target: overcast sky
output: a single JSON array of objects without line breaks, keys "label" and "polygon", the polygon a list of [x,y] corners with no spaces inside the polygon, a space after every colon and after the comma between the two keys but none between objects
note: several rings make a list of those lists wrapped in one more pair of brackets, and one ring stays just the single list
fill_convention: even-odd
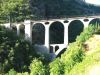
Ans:
[{"label": "overcast sky", "polygon": [[100,0],[85,0],[87,3],[96,4],[96,5],[100,5]]}]

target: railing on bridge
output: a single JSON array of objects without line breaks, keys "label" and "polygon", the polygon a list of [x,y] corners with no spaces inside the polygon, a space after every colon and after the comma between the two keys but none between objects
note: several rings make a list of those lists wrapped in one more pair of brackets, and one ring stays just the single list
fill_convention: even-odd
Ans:
[{"label": "railing on bridge", "polygon": [[[53,16],[38,16],[40,17],[37,16],[29,19],[31,20],[38,21],[39,20],[43,20],[56,19],[69,18],[82,17],[89,17],[96,16],[100,16],[100,13],[95,13],[97,14],[89,14],[77,15],[65,15]],[[8,16],[0,16],[0,23],[5,22],[10,22],[10,19]],[[13,20],[11,22],[19,22],[17,20]]]}]

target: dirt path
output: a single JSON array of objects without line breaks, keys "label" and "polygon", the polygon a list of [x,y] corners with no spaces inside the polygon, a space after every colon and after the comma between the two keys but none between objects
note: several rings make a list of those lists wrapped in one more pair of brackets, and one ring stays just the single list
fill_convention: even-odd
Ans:
[{"label": "dirt path", "polygon": [[[96,52],[98,48],[100,51],[100,48],[97,47],[100,47],[100,35],[94,35],[87,41],[86,41],[84,45],[85,45],[86,55],[89,55],[95,52],[95,50]],[[93,65],[89,71],[89,74],[87,75],[100,75],[100,65],[96,64],[94,65]]]},{"label": "dirt path", "polygon": [[96,51],[97,47],[100,47],[100,35],[93,35],[89,40],[85,42],[85,46],[86,54],[90,54]]},{"label": "dirt path", "polygon": [[100,75],[100,65],[95,65],[90,69],[89,74],[90,75]]}]

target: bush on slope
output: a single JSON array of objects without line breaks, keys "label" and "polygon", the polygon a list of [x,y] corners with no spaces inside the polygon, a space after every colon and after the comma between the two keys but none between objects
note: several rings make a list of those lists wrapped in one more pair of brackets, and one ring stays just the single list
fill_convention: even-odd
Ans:
[{"label": "bush on slope", "polygon": [[[58,63],[60,60],[61,64],[60,62],[59,65],[57,66],[56,63],[53,63],[56,61],[57,62],[57,60],[55,60],[50,64],[52,64],[51,68],[50,66],[50,70],[53,69],[54,67],[52,67],[56,65],[56,67],[58,67],[60,68],[57,69],[60,69],[58,70],[55,71],[58,71],[58,72],[53,71],[52,72],[50,71],[50,73],[52,75],[53,72],[53,74],[57,74],[56,73],[59,75],[65,75],[63,74],[68,75],[72,68],[78,63],[82,62],[82,61],[84,58],[84,50],[83,43],[91,37],[94,33],[94,26],[91,26],[87,28],[80,34],[81,35],[77,37],[76,42],[69,44],[69,45],[66,52],[63,54],[62,55],[60,59],[58,59]],[[64,72],[63,70],[63,73],[59,73],[58,74],[59,70],[62,71],[62,69],[63,67]],[[62,68],[61,68],[59,66],[60,65],[63,65]]]}]

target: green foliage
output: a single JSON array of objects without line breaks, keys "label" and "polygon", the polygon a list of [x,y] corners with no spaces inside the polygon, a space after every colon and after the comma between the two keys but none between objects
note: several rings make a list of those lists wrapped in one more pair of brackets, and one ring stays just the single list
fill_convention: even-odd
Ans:
[{"label": "green foliage", "polygon": [[45,75],[45,71],[46,73],[45,68],[42,62],[36,59],[34,59],[30,65],[29,69],[30,67],[30,75]]},{"label": "green foliage", "polygon": [[58,57],[57,59],[56,59],[51,63],[50,64],[50,75],[62,75],[64,72],[64,68],[62,63]]},{"label": "green foliage", "polygon": [[[83,1],[82,3],[82,0],[56,0],[50,1],[52,0],[0,0],[0,20],[1,24],[3,22],[9,22],[10,19],[11,22],[22,21],[25,19],[35,19],[35,20],[51,18],[56,18],[68,16],[74,16],[78,15],[76,16],[88,15],[98,13],[96,14],[100,13],[100,7],[84,3]],[[69,6],[70,4],[70,8]]]},{"label": "green foliage", "polygon": [[74,65],[82,61],[84,57],[84,50],[81,44],[80,44],[76,42],[71,44],[70,43],[68,50],[67,48],[68,51],[63,54],[61,58],[62,63],[63,61],[65,71],[65,75],[67,75],[73,67]]},{"label": "green foliage", "polygon": [[3,13],[7,14],[5,15],[12,13],[10,12],[14,12],[13,11],[19,4],[20,6],[23,0],[17,0],[19,1],[11,0],[4,0],[2,3],[2,8],[1,6],[2,12]]},{"label": "green foliage", "polygon": [[100,34],[100,24],[96,24],[95,27],[95,32],[96,34]]},{"label": "green foliage", "polygon": [[83,31],[80,36],[77,37],[76,41],[80,43],[84,42],[90,38],[95,32],[95,26],[91,26],[93,25],[90,26]]},{"label": "green foliage", "polygon": [[29,75],[29,73],[27,72],[21,73],[17,73],[14,69],[10,69],[10,71],[4,75]]},{"label": "green foliage", "polygon": [[88,75],[89,71],[93,68],[92,67],[97,65],[98,66],[99,65],[100,67],[100,49],[98,50],[97,48],[96,52],[95,52],[92,54],[88,56],[86,56],[86,58],[80,63],[79,63],[73,67],[73,68],[68,75],[77,75],[75,74],[82,75]]},{"label": "green foliage", "polygon": [[13,69],[12,69],[5,75],[16,75],[18,73]]},{"label": "green foliage", "polygon": [[62,74],[68,75],[72,68],[78,63],[82,62],[82,61],[84,58],[85,54],[84,53],[83,42],[85,42],[87,40],[93,35],[94,31],[94,27],[90,26],[90,27],[84,30],[80,35],[79,37],[78,35],[76,42],[72,43],[70,43],[68,47],[66,52],[63,54],[62,55],[60,59],[57,59],[53,61],[50,65],[50,74],[52,75],[56,74],[54,75],[64,75]]},{"label": "green foliage", "polygon": [[[84,53],[83,43],[91,37],[94,33],[98,32],[99,31],[95,29],[98,28],[94,26],[90,26],[90,27],[86,29],[77,37],[76,42],[70,43],[67,49],[64,54],[62,54],[61,58],[58,58],[54,60],[54,61],[49,64],[49,69],[48,67],[47,61],[45,58],[46,57],[48,58],[47,54],[46,56],[39,57],[39,56],[35,51],[32,45],[28,42],[16,36],[15,32],[10,31],[12,30],[6,29],[4,27],[0,27],[0,73],[1,75],[7,73],[6,75],[50,75],[77,75],[77,73],[80,75],[82,74],[85,75],[85,69],[89,64],[90,66],[90,67],[97,62],[98,64],[100,60],[99,57],[100,53],[100,49],[98,47],[96,52],[92,55],[86,57]],[[35,58],[40,58],[38,59],[33,59]],[[86,66],[83,65],[87,64],[86,65]],[[43,65],[46,64],[45,66]],[[41,62],[43,61],[43,63]],[[42,58],[42,61],[41,60]],[[13,68],[15,69],[12,69]],[[88,68],[87,69],[88,71]],[[77,71],[76,70],[77,68]]]},{"label": "green foliage", "polygon": [[17,73],[17,75],[29,75],[29,73],[27,72],[23,72],[25,73]]},{"label": "green foliage", "polygon": [[[0,15],[2,19],[0,20],[7,20],[9,21],[10,19],[11,22],[18,21],[24,21],[22,20],[28,17],[26,16],[29,16],[30,13],[29,8],[29,1],[27,0],[16,0],[18,1],[12,0],[2,0],[0,4],[1,4],[0,9]],[[27,10],[27,11],[26,12],[26,10]],[[28,15],[26,15],[26,14],[27,14]],[[8,21],[6,21],[6,22],[7,22]],[[8,19],[9,19],[9,20],[8,20]]]},{"label": "green foliage", "polygon": [[19,38],[19,37],[16,36],[15,32],[13,32],[10,30],[0,27],[0,72],[4,73],[8,71],[12,68],[13,68],[17,71],[23,72],[21,71],[27,71],[28,69],[28,65],[29,67],[30,63],[34,57],[37,58],[35,57],[39,58],[39,56],[35,51],[32,45],[28,42],[24,40]]},{"label": "green foliage", "polygon": [[83,41],[84,42],[87,40],[93,35],[94,31],[94,27],[92,26],[90,26],[90,27],[84,30],[80,35],[79,37],[78,35],[76,42],[69,44],[67,51],[63,54],[62,53],[61,60],[63,62],[64,66],[65,71],[64,69],[65,75],[69,75],[68,74],[74,66],[78,63],[82,62],[82,61],[84,58],[85,53],[84,55]]}]

